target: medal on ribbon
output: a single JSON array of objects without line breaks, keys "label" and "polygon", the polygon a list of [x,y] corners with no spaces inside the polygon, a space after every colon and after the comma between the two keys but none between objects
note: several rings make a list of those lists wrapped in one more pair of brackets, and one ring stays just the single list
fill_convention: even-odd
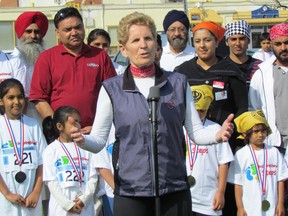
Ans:
[{"label": "medal on ribbon", "polygon": [[270,202],[265,198],[266,196],[267,175],[268,152],[264,145],[263,151],[264,153],[264,164],[263,173],[261,174],[260,168],[254,149],[249,145],[250,152],[254,162],[254,164],[256,168],[256,172],[258,177],[258,181],[260,184],[260,185],[262,192],[262,204],[261,202],[262,211],[266,212],[267,211],[269,210],[270,206]]},{"label": "medal on ribbon", "polygon": [[268,200],[264,199],[263,201],[262,199],[262,211],[264,211],[264,212],[269,210],[270,206],[270,202]]},{"label": "medal on ribbon", "polygon": [[[190,140],[187,131],[186,134],[186,138],[188,149],[188,156],[190,168],[191,172],[189,176],[188,177],[188,182],[190,187],[192,187],[196,184],[196,180],[194,176],[192,174],[194,165],[196,161],[198,154],[198,145],[197,145],[192,141]],[[193,149],[194,147],[194,151],[193,153]]]},{"label": "medal on ribbon", "polygon": [[[68,159],[74,170],[76,174],[80,187],[81,188],[83,176],[82,164],[81,155],[79,148],[74,142],[74,145],[78,161],[78,169],[77,166],[66,146],[60,141],[60,138],[58,138],[59,143],[60,143],[63,150],[68,158]],[[79,193],[83,194],[82,193],[81,190]]]},{"label": "medal on ribbon", "polygon": [[[19,145],[21,146],[18,146],[17,141],[15,137],[15,135],[11,126],[10,120],[7,117],[5,113],[4,118],[11,140],[18,165],[20,168],[21,169],[22,164],[23,160],[24,148],[24,120],[22,114],[20,117],[20,140]],[[24,172],[20,170],[20,171],[15,174],[15,179],[18,183],[22,183],[26,180],[27,176]]]}]

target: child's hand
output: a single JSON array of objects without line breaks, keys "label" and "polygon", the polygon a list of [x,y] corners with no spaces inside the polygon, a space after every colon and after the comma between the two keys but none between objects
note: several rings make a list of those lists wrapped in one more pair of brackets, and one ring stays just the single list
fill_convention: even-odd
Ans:
[{"label": "child's hand", "polygon": [[247,214],[244,208],[238,208],[237,212],[237,216],[247,216]]},{"label": "child's hand", "polygon": [[80,214],[82,210],[81,206],[75,202],[74,206],[67,212],[73,213]]},{"label": "child's hand", "polygon": [[21,206],[25,206],[25,197],[24,199],[21,195],[17,194],[15,194],[10,192],[6,194],[5,197],[8,201],[14,204],[21,205]]},{"label": "child's hand", "polygon": [[39,198],[39,193],[31,191],[33,192],[29,194],[26,198],[26,202],[25,206],[28,208],[36,208]]},{"label": "child's hand", "polygon": [[84,204],[80,198],[75,198],[77,199],[73,200],[73,202],[77,203],[82,209],[84,206]]},{"label": "child's hand", "polygon": [[276,208],[276,214],[274,215],[279,216],[285,216],[285,209],[283,204],[279,204],[279,202]]},{"label": "child's hand", "polygon": [[223,208],[225,204],[225,202],[224,193],[218,192],[217,192],[214,197],[213,202],[213,210],[219,211],[219,210],[223,209]]}]

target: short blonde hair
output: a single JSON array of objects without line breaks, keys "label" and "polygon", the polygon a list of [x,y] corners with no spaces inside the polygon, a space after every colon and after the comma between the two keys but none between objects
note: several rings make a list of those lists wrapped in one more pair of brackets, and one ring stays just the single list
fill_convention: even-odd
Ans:
[{"label": "short blonde hair", "polygon": [[117,37],[119,44],[125,45],[128,40],[129,36],[128,32],[129,32],[130,27],[133,25],[143,25],[149,27],[154,38],[155,40],[156,38],[157,33],[156,30],[156,26],[153,19],[149,16],[145,14],[138,12],[134,12],[124,17],[120,20],[119,25],[117,29]]}]

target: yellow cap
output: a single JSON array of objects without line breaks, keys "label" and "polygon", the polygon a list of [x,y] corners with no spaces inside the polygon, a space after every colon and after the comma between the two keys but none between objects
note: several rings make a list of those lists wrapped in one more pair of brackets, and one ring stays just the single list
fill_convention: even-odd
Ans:
[{"label": "yellow cap", "polygon": [[[260,110],[255,110],[257,111],[252,111],[246,112],[242,114],[236,118],[234,120],[235,123],[237,128],[237,131],[242,134],[242,133],[246,132],[258,124],[263,124],[268,128],[270,128],[268,123],[263,112]],[[240,139],[244,139],[243,135],[241,135],[237,137]],[[271,130],[268,130],[268,135],[271,134]]]},{"label": "yellow cap", "polygon": [[194,99],[195,106],[197,110],[208,110],[211,103],[214,99],[214,98],[212,90],[213,89],[212,86],[206,85],[199,85],[195,86],[191,86],[191,89]]}]

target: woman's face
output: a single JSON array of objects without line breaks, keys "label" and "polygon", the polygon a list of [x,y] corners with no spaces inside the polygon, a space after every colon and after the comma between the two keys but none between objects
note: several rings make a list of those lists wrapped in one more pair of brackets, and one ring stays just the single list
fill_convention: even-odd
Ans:
[{"label": "woman's face", "polygon": [[193,36],[193,39],[195,50],[199,58],[203,61],[207,61],[216,56],[216,49],[218,45],[218,40],[217,42],[214,36],[209,30],[205,29],[200,29],[196,31]]},{"label": "woman's face", "polygon": [[102,36],[98,36],[88,45],[100,48],[104,50],[108,53],[110,44],[109,45],[109,41],[104,37]]},{"label": "woman's face", "polygon": [[121,51],[123,55],[124,56],[130,59],[131,65],[135,66],[136,67],[141,67],[151,65],[154,61],[156,50],[156,44],[157,44],[156,40],[153,36],[151,31],[148,26],[134,24],[129,28],[128,35],[128,39],[125,45],[121,44],[119,46]]}]

